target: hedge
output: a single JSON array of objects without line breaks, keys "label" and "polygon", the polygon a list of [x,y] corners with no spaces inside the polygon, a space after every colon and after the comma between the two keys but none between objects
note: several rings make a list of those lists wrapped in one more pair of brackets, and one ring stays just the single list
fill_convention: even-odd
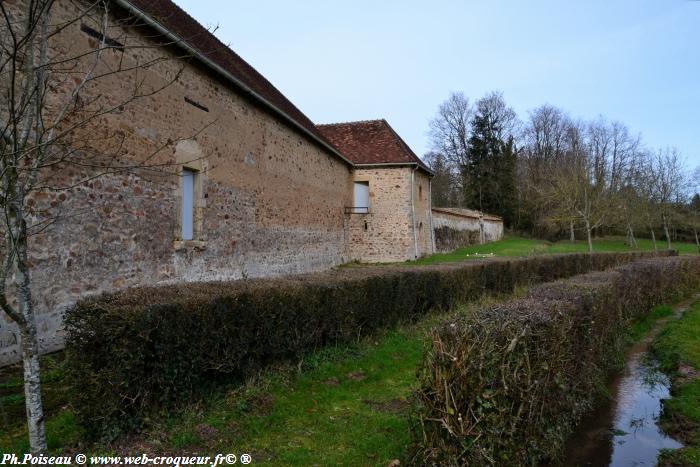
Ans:
[{"label": "hedge", "polygon": [[413,460],[418,465],[531,465],[558,461],[566,439],[580,419],[604,394],[606,381],[611,371],[619,366],[630,322],[646,315],[652,307],[694,290],[700,285],[700,257],[674,257],[642,260],[604,272],[596,272],[532,288],[524,298],[478,310],[466,318],[441,324],[433,331],[432,344],[419,370],[419,388],[416,393],[418,403],[413,425],[415,440]]},{"label": "hedge", "polygon": [[486,292],[509,293],[517,286],[556,279],[592,270],[600,270],[651,255],[647,253],[599,253],[562,255],[434,266],[351,268],[285,278],[203,283],[136,288],[82,300],[66,313],[66,365],[70,381],[76,382],[69,395],[77,420],[86,438],[112,439],[123,433],[140,428],[144,421],[202,396],[211,386],[239,379],[270,363],[291,358],[325,345],[352,340],[381,328],[416,319],[431,309],[447,309],[457,303],[472,300]]}]

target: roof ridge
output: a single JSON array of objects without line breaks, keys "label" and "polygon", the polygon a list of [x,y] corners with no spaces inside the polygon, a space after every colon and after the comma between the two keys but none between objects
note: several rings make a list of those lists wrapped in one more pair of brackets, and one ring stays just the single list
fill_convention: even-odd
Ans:
[{"label": "roof ridge", "polygon": [[387,123],[386,119],[382,118],[376,119],[361,120],[353,121],[340,122],[330,123],[317,123],[316,126],[336,126],[353,124],[368,123]]}]

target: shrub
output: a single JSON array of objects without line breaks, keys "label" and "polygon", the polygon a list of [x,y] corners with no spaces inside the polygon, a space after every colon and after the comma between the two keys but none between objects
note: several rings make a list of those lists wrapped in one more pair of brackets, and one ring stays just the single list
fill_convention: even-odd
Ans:
[{"label": "shrub", "polygon": [[241,378],[272,362],[291,358],[325,345],[351,340],[381,328],[416,319],[431,309],[448,309],[456,303],[471,300],[487,292],[509,293],[517,286],[607,268],[649,255],[642,253],[602,253],[593,255],[581,254],[418,267],[387,267],[347,269],[283,278],[211,283],[195,283],[130,289],[117,293],[85,299],[68,311],[66,318],[67,339],[66,348],[68,380],[74,382],[70,396],[77,420],[87,438],[111,439],[126,431],[137,429],[148,419],[200,396],[211,386]]},{"label": "shrub", "polygon": [[581,417],[603,393],[607,376],[619,364],[628,324],[649,312],[654,306],[696,289],[700,283],[700,257],[677,257],[643,260],[605,272],[596,272],[553,283],[533,287],[525,298],[482,309],[459,321],[443,323],[433,331],[431,350],[427,353],[419,373],[418,410],[414,425],[416,440],[415,463],[423,465],[530,465],[556,460],[568,435]]}]

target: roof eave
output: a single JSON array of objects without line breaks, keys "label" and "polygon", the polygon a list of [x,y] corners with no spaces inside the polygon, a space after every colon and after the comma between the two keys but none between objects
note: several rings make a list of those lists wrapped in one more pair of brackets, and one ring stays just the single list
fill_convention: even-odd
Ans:
[{"label": "roof eave", "polygon": [[230,81],[247,94],[277,114],[289,124],[319,144],[334,155],[352,167],[354,164],[344,156],[336,149],[300,124],[285,112],[280,109],[273,104],[230,73],[206,57],[198,50],[190,45],[183,39],[173,33],[159,22],[155,20],[136,6],[131,3],[127,0],[113,0],[119,5],[127,10],[184,49],[206,65]]},{"label": "roof eave", "polygon": [[365,164],[355,163],[354,166],[356,168],[364,168],[401,167],[415,167],[422,170],[426,173],[431,177],[435,176],[434,172],[433,172],[422,165],[416,162],[396,162],[392,163],[388,162],[386,163],[363,163]]}]

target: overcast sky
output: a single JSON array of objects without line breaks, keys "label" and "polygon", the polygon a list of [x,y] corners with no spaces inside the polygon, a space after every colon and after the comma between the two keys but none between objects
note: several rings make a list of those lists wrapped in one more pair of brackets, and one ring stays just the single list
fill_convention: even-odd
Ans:
[{"label": "overcast sky", "polygon": [[626,123],[634,133],[641,133],[648,146],[677,146],[693,168],[700,165],[700,1],[680,0],[425,1],[271,1],[175,0],[205,27],[219,26],[216,35],[264,75],[315,123],[385,118],[420,156],[429,149],[428,122],[451,91],[461,91],[472,99],[498,89],[523,119],[532,108],[547,102],[560,107],[574,117],[591,118],[601,115]]}]

